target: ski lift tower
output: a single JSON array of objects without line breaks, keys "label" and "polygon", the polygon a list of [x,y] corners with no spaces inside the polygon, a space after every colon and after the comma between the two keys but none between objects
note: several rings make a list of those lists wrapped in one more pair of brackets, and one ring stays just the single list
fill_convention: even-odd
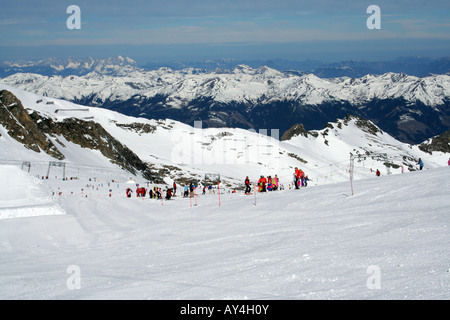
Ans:
[{"label": "ski lift tower", "polygon": [[49,164],[47,173],[47,177],[49,177],[49,175],[51,167],[62,167],[63,169],[63,180],[65,180],[65,171],[66,163],[64,162],[60,162],[50,161]]},{"label": "ski lift tower", "polygon": [[23,161],[22,164],[22,168],[20,169],[24,170],[24,167],[27,167],[28,169],[28,174],[30,171],[31,167],[31,163],[27,161]]},{"label": "ski lift tower", "polygon": [[211,184],[216,184],[220,182],[220,174],[210,173],[205,173],[204,184],[205,185]]},{"label": "ski lift tower", "polygon": [[389,175],[391,174],[389,165],[388,164],[388,157],[387,153],[377,153],[365,154],[361,154],[357,151],[356,155],[350,153],[350,179],[352,195],[354,195],[353,186],[354,164],[354,160],[357,159],[359,163],[360,162],[366,160],[368,156],[369,157],[374,160],[383,161],[384,165],[386,166],[387,174]]}]

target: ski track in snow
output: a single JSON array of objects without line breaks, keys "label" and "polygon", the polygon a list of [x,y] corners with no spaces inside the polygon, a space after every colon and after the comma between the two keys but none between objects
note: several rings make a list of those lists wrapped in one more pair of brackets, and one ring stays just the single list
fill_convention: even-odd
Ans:
[{"label": "ski track in snow", "polygon": [[[432,170],[354,181],[355,196],[351,196],[349,182],[259,194],[254,205],[254,195],[222,194],[219,207],[217,193],[197,197],[198,206],[191,206],[190,199],[178,197],[168,201],[124,197],[125,182],[108,198],[108,187],[93,190],[88,197],[70,196],[70,192],[85,186],[88,177],[75,181],[48,180],[38,183],[54,190],[59,187],[63,195],[50,197],[51,204],[58,205],[66,214],[0,219],[0,299],[450,299],[449,230],[449,168],[438,168]],[[369,278],[368,267],[375,265],[380,269],[380,289],[368,289],[367,282]],[[72,274],[67,272],[68,266],[79,266],[81,289],[70,290],[67,284]],[[23,177],[16,180],[26,191],[36,192],[35,184]],[[8,169],[3,175],[18,175],[16,170]],[[110,177],[104,176],[97,181],[106,181]]]}]

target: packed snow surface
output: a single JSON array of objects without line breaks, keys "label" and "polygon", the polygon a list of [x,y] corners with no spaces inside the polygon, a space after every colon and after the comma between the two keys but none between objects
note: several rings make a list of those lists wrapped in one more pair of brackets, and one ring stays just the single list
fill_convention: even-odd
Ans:
[{"label": "packed snow surface", "polygon": [[[6,178],[11,189],[2,187],[0,194],[0,210],[7,209],[12,201],[15,207],[34,209],[42,205],[41,200],[59,205],[66,214],[25,217],[19,215],[0,220],[0,299],[450,299],[449,216],[450,199],[449,194],[450,166],[394,175],[368,178],[354,181],[354,193],[352,197],[349,182],[305,187],[299,190],[277,191],[247,195],[222,191],[219,199],[218,190],[191,198],[182,198],[178,189],[176,197],[168,201],[124,196],[128,181],[112,182],[110,176],[98,174],[95,179],[84,176],[68,181],[52,178],[39,183],[19,169],[1,167],[2,180]],[[145,186],[146,181],[134,181]],[[31,194],[31,201],[23,195]]]},{"label": "packed snow surface", "polygon": [[39,180],[28,175],[17,167],[13,166],[0,166],[0,175],[2,182],[0,186],[0,219],[31,216],[62,214],[66,213],[52,200],[52,195],[49,191],[50,189],[42,184]]}]

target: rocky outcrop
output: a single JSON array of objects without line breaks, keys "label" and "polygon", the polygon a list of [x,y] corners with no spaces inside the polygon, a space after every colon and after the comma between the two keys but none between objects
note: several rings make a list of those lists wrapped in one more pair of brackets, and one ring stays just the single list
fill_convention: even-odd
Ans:
[{"label": "rocky outcrop", "polygon": [[440,135],[430,139],[426,142],[419,145],[419,149],[430,154],[435,151],[438,152],[450,153],[450,130],[447,131]]},{"label": "rocky outcrop", "polygon": [[281,142],[282,141],[290,140],[292,137],[300,135],[307,137],[308,137],[308,131],[304,128],[303,124],[297,124],[293,126],[290,129],[285,132],[281,138]]},{"label": "rocky outcrop", "polygon": [[8,131],[8,135],[24,145],[25,147],[38,153],[42,151],[59,160],[63,160],[65,157],[57,148],[50,139],[48,139],[44,133],[40,131],[37,125],[30,116],[18,98],[10,92],[6,90],[2,90],[0,93],[0,123]]},{"label": "rocky outcrop", "polygon": [[375,135],[379,133],[383,133],[383,131],[379,129],[376,125],[374,125],[372,121],[363,118],[355,115],[348,114],[344,119],[344,124],[347,125],[349,121],[354,120],[355,120],[355,125],[363,131],[370,134]]}]

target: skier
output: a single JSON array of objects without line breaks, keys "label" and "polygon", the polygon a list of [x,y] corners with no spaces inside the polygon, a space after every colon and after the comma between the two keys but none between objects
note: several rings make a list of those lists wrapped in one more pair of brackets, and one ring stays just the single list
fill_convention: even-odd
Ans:
[{"label": "skier", "polygon": [[266,185],[267,179],[263,176],[261,175],[259,180],[258,181],[258,191],[261,192],[266,192],[266,188],[265,183]]},{"label": "skier", "polygon": [[142,191],[140,187],[138,185],[136,191],[137,197],[141,197],[141,191]]},{"label": "skier", "polygon": [[265,177],[261,175],[259,180],[258,181],[258,192],[266,192],[266,188],[265,185],[266,181],[267,181]]},{"label": "skier", "polygon": [[250,181],[248,175],[245,180],[245,194],[247,195],[251,193]]},{"label": "skier", "polygon": [[376,172],[376,176],[378,176],[378,178],[381,174],[379,170],[377,168]]},{"label": "skier", "polygon": [[279,188],[279,181],[277,175],[275,175],[274,179],[273,177],[273,182],[274,190],[278,190]]},{"label": "skier", "polygon": [[157,188],[156,195],[157,193],[157,198],[160,199],[162,198],[161,189],[162,188]]},{"label": "skier", "polygon": [[166,194],[166,199],[169,200],[170,200],[172,196],[173,188],[169,188],[171,189],[167,189]]},{"label": "skier", "polygon": [[194,197],[194,190],[198,187],[192,182],[191,182],[189,187],[190,193],[190,197]]},{"label": "skier", "polygon": [[273,185],[271,176],[268,176],[267,181],[267,191],[272,191],[273,189]]},{"label": "skier", "polygon": [[184,188],[184,193],[183,197],[188,197],[189,195],[189,188],[187,184],[186,184]]},{"label": "skier", "polygon": [[177,196],[176,195],[177,186],[175,180],[173,183],[173,196]]},{"label": "skier", "polygon": [[424,164],[422,160],[421,159],[420,157],[417,163],[419,166],[421,171],[423,168]]},{"label": "skier", "polygon": [[450,167],[450,159],[449,157],[448,164]]},{"label": "skier", "polygon": [[132,198],[131,197],[132,190],[129,188],[127,188],[126,191],[126,195],[128,198]]},{"label": "skier", "polygon": [[304,186],[307,187],[307,184],[309,180],[309,177],[307,176],[305,176],[304,181]]},{"label": "skier", "polygon": [[300,175],[301,185],[302,187],[306,186],[304,184],[305,174],[300,168],[299,172],[300,170]]},{"label": "skier", "polygon": [[300,174],[300,170],[296,167],[295,166],[294,179],[295,189],[299,189],[299,184]]}]

